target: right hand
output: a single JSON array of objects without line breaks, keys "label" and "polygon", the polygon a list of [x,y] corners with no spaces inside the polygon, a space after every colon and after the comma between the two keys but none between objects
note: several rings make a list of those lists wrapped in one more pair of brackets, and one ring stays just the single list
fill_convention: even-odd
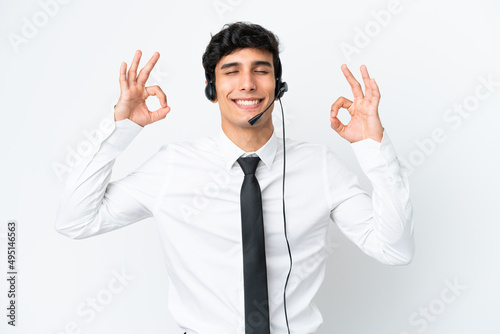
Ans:
[{"label": "right hand", "polygon": [[[166,95],[159,86],[153,86],[145,87],[146,82],[153,68],[160,56],[156,51],[149,61],[137,75],[137,70],[142,52],[139,50],[136,52],[128,73],[128,78],[126,73],[127,65],[124,61],[120,68],[120,98],[114,109],[115,121],[123,120],[128,118],[135,123],[143,127],[147,125],[162,119],[169,113],[171,108],[167,104]],[[145,101],[150,96],[157,96],[162,107],[154,111],[149,111]]]}]

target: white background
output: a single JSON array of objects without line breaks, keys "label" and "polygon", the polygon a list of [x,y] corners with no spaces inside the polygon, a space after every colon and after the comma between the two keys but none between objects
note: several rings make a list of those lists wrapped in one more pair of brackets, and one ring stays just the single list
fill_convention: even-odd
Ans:
[{"label": "white background", "polygon": [[[376,333],[391,334],[438,333],[499,333],[500,291],[500,255],[498,202],[500,189],[498,142],[500,91],[499,3],[492,0],[464,1],[402,0],[384,27],[376,21],[374,14],[387,9],[390,1],[252,1],[248,0],[140,1],[72,1],[62,4],[47,0],[29,1],[0,0],[1,113],[0,132],[1,158],[1,267],[6,277],[6,224],[10,218],[18,221],[18,304],[16,329],[6,325],[7,285],[3,277],[0,286],[0,333],[125,333],[181,333],[167,310],[168,285],[153,220],[142,221],[119,231],[76,242],[54,232],[53,224],[67,173],[55,172],[54,166],[66,165],[71,150],[77,150],[87,140],[83,132],[98,129],[100,120],[110,116],[119,95],[118,75],[121,61],[130,63],[137,48],[143,51],[142,67],[156,50],[162,55],[148,84],[159,84],[166,93],[172,110],[165,120],[146,127],[116,162],[113,179],[124,177],[160,148],[163,144],[217,133],[220,120],[218,108],[204,98],[204,75],[200,58],[211,36],[227,22],[244,20],[258,23],[276,33],[282,42],[283,78],[291,87],[283,99],[288,137],[333,146],[348,166],[359,174],[360,170],[349,145],[329,127],[329,108],[338,96],[353,97],[339,67],[345,62],[359,79],[359,65],[366,64],[371,75],[376,78],[382,93],[380,113],[384,126],[411,173],[410,177],[417,249],[413,262],[407,267],[387,267],[366,256],[333,228],[327,275],[316,301],[325,319],[319,333]],[[109,302],[91,319],[78,313],[76,308],[99,296]],[[117,294],[106,292],[115,272],[125,271],[131,277]],[[464,103],[471,111],[462,116],[450,109]],[[349,57],[340,47],[349,44],[358,51]],[[370,33],[363,46],[360,30]],[[278,128],[281,118],[276,107],[274,117]],[[371,191],[365,177],[359,176],[365,188]],[[481,80],[493,81],[489,91]],[[452,291],[448,285],[460,286]]]}]

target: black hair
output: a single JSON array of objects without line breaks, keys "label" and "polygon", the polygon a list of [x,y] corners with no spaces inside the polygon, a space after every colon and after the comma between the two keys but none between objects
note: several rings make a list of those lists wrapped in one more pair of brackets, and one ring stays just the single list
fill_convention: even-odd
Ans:
[{"label": "black hair", "polygon": [[275,34],[259,25],[246,22],[235,22],[224,26],[222,30],[212,37],[203,55],[202,60],[203,66],[205,70],[205,75],[208,82],[214,82],[215,68],[217,64],[224,56],[228,55],[237,50],[245,48],[254,48],[269,51],[272,55],[275,74],[275,78],[281,78],[281,65],[279,57],[279,40]]}]

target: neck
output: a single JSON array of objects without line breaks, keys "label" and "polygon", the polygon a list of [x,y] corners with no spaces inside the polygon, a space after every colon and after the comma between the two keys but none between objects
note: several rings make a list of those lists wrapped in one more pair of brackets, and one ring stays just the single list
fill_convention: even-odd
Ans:
[{"label": "neck", "polygon": [[254,152],[256,151],[266,144],[271,137],[274,130],[272,122],[269,122],[267,125],[254,128],[255,127],[247,128],[242,128],[240,127],[236,129],[222,125],[222,129],[225,134],[233,143],[246,152]]}]

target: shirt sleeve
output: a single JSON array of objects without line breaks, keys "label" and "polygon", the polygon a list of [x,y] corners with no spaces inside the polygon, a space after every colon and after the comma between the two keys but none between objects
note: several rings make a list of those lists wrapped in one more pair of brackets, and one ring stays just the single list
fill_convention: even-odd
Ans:
[{"label": "shirt sleeve", "polygon": [[110,183],[112,168],[117,157],[130,143],[143,128],[128,119],[115,122],[114,130],[102,142],[97,144],[92,154],[85,160],[73,167],[68,177],[59,206],[55,224],[56,231],[71,238],[81,239],[100,234],[125,226],[137,221],[152,216],[151,210],[131,194],[130,188],[136,188],[139,181],[131,177],[126,181]]},{"label": "shirt sleeve", "polygon": [[358,180],[355,175],[351,172],[330,152],[327,159],[328,168],[335,171],[330,177],[328,190],[332,203],[331,218],[348,238],[360,247],[362,251],[381,262],[390,265],[403,265],[411,262],[414,250],[413,224],[407,170],[400,164],[393,146],[385,130],[381,143],[368,139],[351,144],[355,154],[361,167],[373,186],[373,192],[371,197],[360,188]]}]

